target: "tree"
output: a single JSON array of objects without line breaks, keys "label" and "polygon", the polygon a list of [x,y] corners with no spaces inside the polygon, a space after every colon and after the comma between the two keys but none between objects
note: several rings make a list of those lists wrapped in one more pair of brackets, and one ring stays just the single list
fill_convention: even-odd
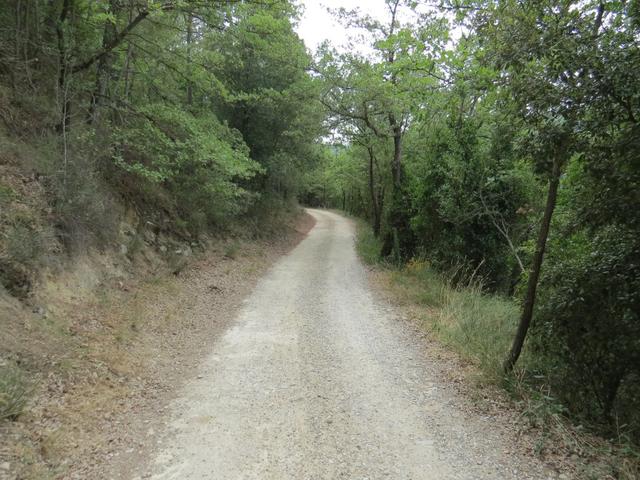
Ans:
[{"label": "tree", "polygon": [[[387,0],[388,22],[382,23],[370,17],[361,15],[356,11],[340,10],[339,15],[345,24],[366,31],[372,37],[373,55],[369,59],[357,54],[338,54],[326,49],[318,67],[325,82],[323,101],[329,112],[342,120],[347,131],[365,130],[382,142],[391,142],[392,153],[388,163],[391,175],[391,198],[388,204],[385,226],[386,230],[381,255],[385,257],[393,254],[396,260],[410,256],[415,246],[409,223],[409,213],[403,162],[403,139],[411,121],[411,112],[416,102],[424,101],[426,90],[435,88],[439,79],[437,61],[442,52],[447,33],[446,24],[443,20],[418,13],[414,2],[403,2],[399,0]],[[420,19],[421,24],[405,23],[400,21],[400,9]]]}]

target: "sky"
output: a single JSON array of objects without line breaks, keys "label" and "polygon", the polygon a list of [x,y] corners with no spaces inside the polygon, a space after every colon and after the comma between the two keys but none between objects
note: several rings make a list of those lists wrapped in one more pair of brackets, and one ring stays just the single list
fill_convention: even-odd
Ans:
[{"label": "sky", "polygon": [[305,12],[297,28],[298,33],[309,49],[313,51],[325,40],[330,40],[333,45],[338,47],[347,43],[348,35],[346,29],[333,19],[332,15],[327,11],[325,7],[336,8],[344,7],[349,10],[358,7],[362,12],[379,19],[386,19],[389,13],[384,0],[298,0],[305,7]]}]

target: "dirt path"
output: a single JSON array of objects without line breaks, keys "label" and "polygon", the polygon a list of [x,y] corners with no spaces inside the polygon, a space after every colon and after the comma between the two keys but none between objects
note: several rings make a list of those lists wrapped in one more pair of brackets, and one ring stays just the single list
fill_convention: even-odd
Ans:
[{"label": "dirt path", "polygon": [[543,465],[527,457],[509,453],[515,440],[509,429],[462,408],[451,390],[430,374],[430,363],[421,340],[399,325],[390,307],[376,303],[369,288],[365,272],[354,251],[354,228],[350,221],[330,212],[310,210],[318,222],[305,241],[272,268],[247,299],[233,326],[212,346],[209,358],[199,368],[196,379],[186,384],[169,409],[164,430],[153,436],[156,446],[147,463],[125,465],[121,478],[185,479],[467,479],[550,478]]}]

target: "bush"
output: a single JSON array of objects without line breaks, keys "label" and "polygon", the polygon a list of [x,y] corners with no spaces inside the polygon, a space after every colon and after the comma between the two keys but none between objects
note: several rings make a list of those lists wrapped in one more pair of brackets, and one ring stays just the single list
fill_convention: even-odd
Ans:
[{"label": "bush", "polygon": [[18,298],[26,298],[31,288],[31,276],[29,271],[22,265],[5,258],[0,257],[0,285],[6,289],[10,294]]},{"label": "bush", "polygon": [[140,110],[143,115],[128,117],[125,125],[115,129],[114,139],[115,143],[114,156],[116,166],[136,179],[137,183],[147,183],[161,185],[170,198],[186,228],[196,235],[210,227],[224,225],[230,218],[243,214],[256,199],[256,194],[240,186],[263,170],[249,156],[249,152],[239,133],[222,124],[212,115],[195,116],[181,109],[153,103]]},{"label": "bush", "polygon": [[39,258],[43,252],[42,240],[39,232],[29,225],[18,224],[9,228],[7,234],[7,255],[13,261],[28,266],[32,266],[37,264]]},{"label": "bush", "polygon": [[537,354],[542,357],[540,367],[548,377],[554,389],[573,413],[594,423],[601,424],[607,432],[618,433],[621,428],[640,442],[640,413],[637,408],[640,391],[637,380],[640,373],[640,244],[636,233],[617,227],[608,227],[600,230],[594,236],[577,233],[563,243],[557,257],[551,256],[543,280],[543,290],[532,340]]},{"label": "bush", "polygon": [[240,236],[247,233],[253,238],[263,238],[268,239],[281,237],[283,230],[287,228],[293,219],[299,215],[301,209],[291,199],[287,200],[280,197],[276,194],[271,192],[266,192],[260,195],[259,201],[255,202],[240,219],[240,223],[234,226],[241,227],[234,232]]},{"label": "bush", "polygon": [[93,244],[103,246],[113,241],[116,236],[119,211],[116,200],[103,179],[103,167],[109,150],[97,140],[92,131],[78,127],[70,137],[64,154],[63,140],[52,136],[40,141],[34,161],[34,168],[43,176],[46,189],[51,200],[56,233],[67,248],[71,250],[82,250]]},{"label": "bush", "polygon": [[0,245],[0,284],[11,294],[19,298],[26,298],[30,292],[34,273],[41,265],[45,250],[44,241],[37,216],[32,216],[29,210],[17,210],[9,209],[10,213],[6,218],[6,231]]},{"label": "bush", "polygon": [[118,210],[116,201],[103,182],[97,165],[83,152],[79,152],[67,165],[66,172],[55,176],[54,185],[56,201],[55,210],[60,222],[59,227],[65,244],[69,247],[77,249],[83,249],[92,244],[105,245],[114,239],[117,234]]}]

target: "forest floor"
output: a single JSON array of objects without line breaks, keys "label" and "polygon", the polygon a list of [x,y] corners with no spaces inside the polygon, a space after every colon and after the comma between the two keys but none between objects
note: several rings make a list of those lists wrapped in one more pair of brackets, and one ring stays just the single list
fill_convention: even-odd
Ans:
[{"label": "forest floor", "polygon": [[[112,478],[110,471],[118,469],[119,458],[133,455],[136,463],[163,421],[161,413],[180,387],[196,377],[196,369],[210,351],[212,343],[230,326],[243,300],[268,268],[304,238],[315,222],[308,214],[284,229],[278,238],[269,240],[215,240],[206,252],[196,257],[177,275],[140,272],[133,276],[105,275],[108,280],[96,278],[96,271],[114,270],[115,258],[102,259],[106,265],[95,266],[95,260],[79,259],[74,271],[57,278],[47,287],[48,295],[40,299],[41,305],[27,306],[9,297],[0,297],[0,328],[3,338],[0,360],[18,358],[20,367],[30,379],[33,390],[27,411],[15,421],[0,422],[0,479],[41,480],[59,478],[95,479]],[[78,285],[92,285],[84,290]]]},{"label": "forest floor", "polygon": [[[573,477],[562,462],[544,461],[532,455],[531,441],[521,429],[518,414],[490,397],[484,400],[491,408],[481,408],[459,384],[467,380],[452,356],[428,341],[424,331],[403,318],[402,312],[374,294],[368,274],[354,250],[355,223],[331,212],[310,210],[317,223],[304,241],[279,261],[258,281],[234,320],[182,345],[196,345],[193,352],[173,356],[180,389],[157,393],[158,398],[132,411],[131,424],[119,429],[118,444],[100,464],[74,470],[73,478],[151,478],[156,480],[209,478],[276,479],[561,479]],[[203,319],[216,309],[217,288],[206,288],[216,277],[203,269],[194,278],[192,304],[187,317]],[[173,383],[163,379],[166,388]]]}]

